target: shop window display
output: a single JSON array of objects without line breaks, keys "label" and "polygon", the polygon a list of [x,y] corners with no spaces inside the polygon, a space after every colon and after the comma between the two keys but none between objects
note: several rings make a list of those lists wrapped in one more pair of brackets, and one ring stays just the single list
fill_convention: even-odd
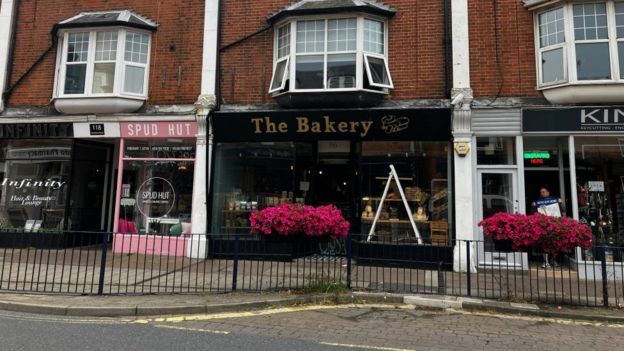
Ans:
[{"label": "shop window display", "polygon": [[125,234],[161,234],[175,236],[190,234],[195,150],[194,144],[184,142],[150,141],[128,141],[125,147],[123,172],[119,205],[118,232]]},{"label": "shop window display", "polygon": [[[578,200],[579,216],[580,220],[590,226],[596,243],[622,246],[624,242],[624,138],[618,137],[576,137],[575,141],[576,157],[576,187]],[[606,250],[606,261],[622,261],[622,252],[617,252],[613,250]],[[585,251],[585,260],[601,260],[599,252]]]},{"label": "shop window display", "polygon": [[[449,183],[450,176],[449,157],[450,146],[443,142],[363,142],[362,147],[361,167],[362,173],[362,211],[361,215],[362,233],[368,233],[370,229],[379,206],[383,206],[375,228],[374,237],[382,241],[409,242],[417,239],[408,216],[414,219],[418,233],[425,241],[440,245],[450,244],[449,204],[450,200]],[[389,165],[394,165],[410,209],[407,213],[396,182],[392,182],[386,199],[382,202],[381,197],[388,180]]]},{"label": "shop window display", "polygon": [[54,140],[56,141],[40,140],[35,143],[31,140],[0,141],[0,229],[7,231],[42,232],[61,232],[65,226],[65,211],[70,178],[72,149],[71,141]]}]

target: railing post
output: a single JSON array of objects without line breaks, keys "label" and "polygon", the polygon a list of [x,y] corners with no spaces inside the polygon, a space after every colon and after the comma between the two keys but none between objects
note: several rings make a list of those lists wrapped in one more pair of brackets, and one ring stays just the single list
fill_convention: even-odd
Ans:
[{"label": "railing post", "polygon": [[349,233],[346,239],[346,248],[347,270],[347,288],[351,290],[352,282],[352,235],[353,234]]},{"label": "railing post", "polygon": [[608,279],[606,259],[606,245],[601,246],[602,256],[601,265],[602,281],[603,299],[603,303],[604,307],[608,307],[609,305]]},{"label": "railing post", "polygon": [[98,287],[98,296],[102,296],[104,292],[104,286],[105,278],[106,266],[108,247],[108,239],[109,233],[102,233],[103,237],[102,250],[101,256],[100,271]]},{"label": "railing post", "polygon": [[471,289],[471,263],[470,265],[471,259],[471,251],[470,246],[471,248],[471,243],[470,241],[466,241],[466,267],[467,287],[467,296],[470,297],[472,296]]},{"label": "railing post", "polygon": [[237,286],[238,264],[240,247],[239,236],[240,235],[234,234],[235,238],[234,247],[233,269],[232,286],[232,291],[236,291],[237,290]]}]

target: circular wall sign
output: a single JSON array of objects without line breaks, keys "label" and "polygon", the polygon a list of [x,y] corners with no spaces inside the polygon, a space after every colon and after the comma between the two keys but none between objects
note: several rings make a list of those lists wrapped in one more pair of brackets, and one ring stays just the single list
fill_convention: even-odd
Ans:
[{"label": "circular wall sign", "polygon": [[171,211],[175,203],[175,191],[171,183],[166,179],[159,177],[148,178],[138,189],[136,197],[136,204],[140,213],[149,218],[159,218],[166,217]]}]

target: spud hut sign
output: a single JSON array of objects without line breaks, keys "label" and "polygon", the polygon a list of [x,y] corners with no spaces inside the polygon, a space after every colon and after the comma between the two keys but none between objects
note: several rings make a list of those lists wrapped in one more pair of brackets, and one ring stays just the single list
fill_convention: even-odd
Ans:
[{"label": "spud hut sign", "polygon": [[386,109],[364,110],[312,110],[288,111],[220,112],[216,113],[213,120],[213,128],[216,141],[275,141],[326,140],[450,140],[450,109]]}]

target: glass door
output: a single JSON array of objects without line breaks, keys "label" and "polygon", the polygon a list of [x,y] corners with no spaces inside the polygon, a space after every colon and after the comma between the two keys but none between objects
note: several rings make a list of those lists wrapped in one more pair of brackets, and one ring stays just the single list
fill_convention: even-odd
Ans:
[{"label": "glass door", "polygon": [[[478,178],[480,189],[479,194],[478,221],[485,219],[502,212],[509,213],[515,213],[520,212],[517,173],[517,169],[484,169],[478,171]],[[526,255],[511,253],[498,252],[494,247],[491,239],[483,236],[483,232],[479,229],[479,233],[481,241],[479,247],[478,260],[480,266],[513,267],[523,267],[526,262]]]}]

